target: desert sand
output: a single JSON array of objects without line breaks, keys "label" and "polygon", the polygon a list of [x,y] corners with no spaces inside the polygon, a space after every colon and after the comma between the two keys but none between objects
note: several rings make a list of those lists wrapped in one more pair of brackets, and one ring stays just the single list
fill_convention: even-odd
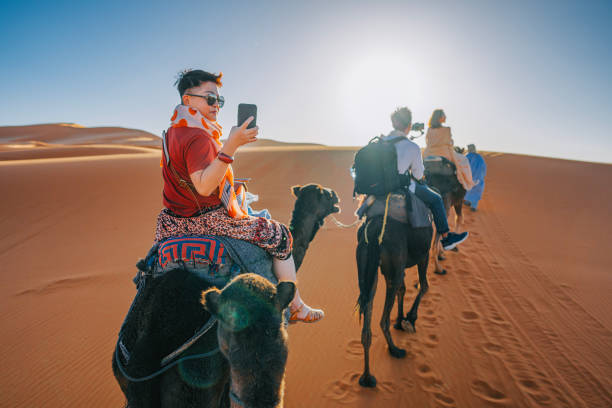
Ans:
[{"label": "desert sand", "polygon": [[[456,254],[451,252],[443,263],[449,274],[441,277],[429,272],[430,290],[423,299],[415,334],[393,331],[395,343],[407,349],[407,357],[399,361],[389,356],[379,325],[385,283],[380,280],[374,306],[371,368],[378,381],[377,389],[362,389],[356,382],[363,369],[360,324],[353,311],[358,292],[355,258],[356,228],[343,229],[328,221],[311,245],[298,276],[301,293],[311,305],[324,307],[327,317],[319,324],[290,326],[290,352],[286,375],[285,407],[612,407],[612,250],[612,165],[486,152],[489,175],[479,213],[465,212],[465,227],[472,234]],[[81,128],[76,125],[43,125],[0,128],[0,302],[2,346],[0,353],[0,407],[121,407],[125,400],[111,372],[111,357],[119,328],[136,291],[132,280],[136,261],[146,253],[152,243],[155,219],[162,206],[159,139],[145,132],[118,128]],[[261,197],[255,208],[268,208],[276,219],[288,223],[294,200],[289,186],[314,182],[333,188],[340,195],[342,212],[337,218],[347,224],[354,221],[355,205],[349,171],[355,149],[268,143],[238,152],[235,174],[253,178],[249,188]],[[408,307],[414,298],[415,267],[406,271]]]}]

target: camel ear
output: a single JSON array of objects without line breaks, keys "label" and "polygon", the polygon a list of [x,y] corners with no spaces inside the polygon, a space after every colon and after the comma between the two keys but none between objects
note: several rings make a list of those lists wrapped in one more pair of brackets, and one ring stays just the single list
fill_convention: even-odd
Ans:
[{"label": "camel ear", "polygon": [[202,298],[202,303],[206,310],[208,310],[211,314],[216,315],[218,314],[219,306],[219,302],[220,292],[217,288],[213,288],[203,292]]},{"label": "camel ear", "polygon": [[297,198],[302,187],[303,186],[296,185],[291,188],[292,190],[292,194]]},{"label": "camel ear", "polygon": [[280,312],[285,309],[293,299],[295,295],[296,287],[294,283],[289,281],[280,281],[277,286],[277,293],[275,299],[275,305]]}]

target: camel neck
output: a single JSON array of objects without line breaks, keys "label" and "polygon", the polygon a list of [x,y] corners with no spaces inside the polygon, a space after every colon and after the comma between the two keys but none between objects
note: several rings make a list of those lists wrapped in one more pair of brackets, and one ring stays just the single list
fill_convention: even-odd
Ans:
[{"label": "camel neck", "polygon": [[296,267],[296,272],[300,267],[310,243],[318,231],[320,224],[313,214],[309,214],[303,215],[303,218],[298,218],[295,213],[295,211],[290,224],[290,228],[293,235],[293,256],[295,265]]}]

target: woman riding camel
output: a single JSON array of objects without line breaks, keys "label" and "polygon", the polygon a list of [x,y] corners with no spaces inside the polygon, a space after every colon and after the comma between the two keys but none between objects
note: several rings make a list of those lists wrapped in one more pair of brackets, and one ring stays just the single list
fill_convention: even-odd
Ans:
[{"label": "woman riding camel", "polygon": [[423,157],[434,156],[441,156],[446,158],[455,164],[456,170],[457,178],[466,191],[470,190],[475,185],[473,181],[469,162],[465,156],[455,151],[453,147],[454,143],[452,137],[450,127],[441,126],[446,120],[445,112],[441,109],[436,109],[432,114],[429,123],[429,127],[426,134],[426,147],[423,153]]},{"label": "woman riding camel", "polygon": [[[176,83],[182,101],[174,110],[166,137],[167,157],[162,161],[164,208],[158,216],[155,237],[155,242],[182,235],[219,235],[247,241],[264,249],[273,257],[273,270],[279,281],[296,281],[296,270],[292,256],[292,236],[287,226],[275,221],[249,215],[241,196],[244,192],[234,178],[231,164],[234,160],[234,155],[240,147],[257,140],[258,127],[247,128],[253,117],[248,118],[241,126],[232,127],[226,141],[221,143],[222,129],[216,121],[220,109],[224,104],[224,98],[218,94],[222,74],[217,75],[200,70],[189,70],[181,73]],[[291,316],[290,321],[317,322],[325,316],[322,310],[312,308],[305,304],[297,291],[290,305]]]}]

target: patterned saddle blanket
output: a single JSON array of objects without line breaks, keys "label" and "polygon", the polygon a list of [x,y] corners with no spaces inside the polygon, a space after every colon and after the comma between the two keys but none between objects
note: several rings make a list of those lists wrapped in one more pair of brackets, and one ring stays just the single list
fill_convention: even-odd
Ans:
[{"label": "patterned saddle blanket", "polygon": [[224,244],[214,237],[208,236],[199,236],[194,237],[185,237],[171,238],[163,242],[159,245],[158,252],[157,267],[164,269],[176,267],[178,263],[189,263],[193,266],[202,265],[213,265],[222,266],[227,263],[227,255]]},{"label": "patterned saddle blanket", "polygon": [[218,288],[224,287],[231,279],[239,274],[249,272],[258,274],[276,285],[277,280],[272,271],[272,259],[266,251],[257,246],[244,241],[226,237],[216,236],[182,236],[167,239],[153,246],[144,260],[139,261],[137,265],[139,272],[134,280],[137,286],[143,277],[150,276],[154,278],[158,277],[173,269],[181,267],[199,276]]}]

